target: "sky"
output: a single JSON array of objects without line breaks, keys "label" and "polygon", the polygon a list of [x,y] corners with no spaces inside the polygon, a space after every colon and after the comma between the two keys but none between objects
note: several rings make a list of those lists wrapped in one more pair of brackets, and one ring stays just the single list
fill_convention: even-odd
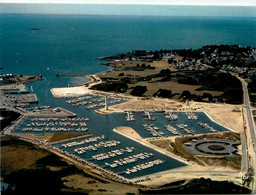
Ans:
[{"label": "sky", "polygon": [[212,16],[235,17],[256,17],[256,0],[0,0],[0,14],[12,13],[19,14],[74,14],[97,15],[120,15],[163,16]]},{"label": "sky", "polygon": [[159,5],[207,5],[228,6],[256,6],[256,0],[0,0],[0,3],[48,3],[75,4],[128,4]]}]

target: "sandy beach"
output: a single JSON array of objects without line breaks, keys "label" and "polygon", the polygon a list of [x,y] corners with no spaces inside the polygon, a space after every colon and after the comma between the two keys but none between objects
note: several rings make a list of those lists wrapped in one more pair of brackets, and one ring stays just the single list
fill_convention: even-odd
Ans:
[{"label": "sandy beach", "polygon": [[66,98],[77,97],[89,94],[90,92],[90,90],[88,90],[88,87],[80,86],[76,86],[78,87],[69,87],[57,88],[53,88],[50,90],[52,94],[55,98]]},{"label": "sandy beach", "polygon": [[100,78],[96,75],[87,75],[87,76],[90,80],[89,82],[84,84],[84,85],[72,87],[53,88],[50,90],[52,94],[55,98],[68,98],[77,97],[89,94],[94,90],[90,90],[89,88],[94,85],[98,84],[102,82]]}]

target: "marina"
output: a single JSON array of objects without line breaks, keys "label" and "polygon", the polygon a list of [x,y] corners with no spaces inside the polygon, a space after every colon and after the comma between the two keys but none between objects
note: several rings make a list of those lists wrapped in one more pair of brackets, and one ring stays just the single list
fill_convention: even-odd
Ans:
[{"label": "marina", "polygon": [[175,113],[170,112],[166,111],[165,110],[164,115],[167,120],[171,120],[174,121],[178,120],[178,115]]},{"label": "marina", "polygon": [[24,125],[26,125],[20,130],[23,132],[69,132],[73,131],[80,132],[86,131],[88,130],[86,121],[90,120],[87,118],[44,118],[40,117],[42,118],[32,118],[28,119]]},{"label": "marina", "polygon": [[[253,66],[256,58],[254,33],[255,21],[251,6],[242,8],[238,7],[231,12],[224,12],[231,9],[222,6],[216,10],[216,6],[176,6],[161,6],[157,13],[154,10],[157,6],[128,7],[133,12],[128,16],[83,14],[82,12],[95,11],[86,9],[81,11],[81,5],[71,5],[66,11],[62,5],[55,8],[51,5],[42,5],[64,14],[37,14],[38,10],[30,10],[24,5],[4,5],[6,14],[2,14],[3,28],[3,37],[2,44],[5,48],[2,56],[3,62],[1,67],[3,74],[11,73],[21,76],[39,74],[43,80],[26,85],[8,83],[7,87],[1,88],[6,94],[23,92],[36,94],[27,98],[9,96],[5,106],[21,113],[23,118],[19,118],[5,134],[10,135],[2,146],[7,146],[11,138],[10,146],[4,148],[3,158],[7,163],[7,167],[2,167],[5,172],[10,172],[8,168],[19,169],[11,174],[3,174],[3,181],[14,178],[13,191],[33,191],[40,190],[66,193],[113,194],[142,194],[182,190],[195,184],[204,183],[194,191],[213,191],[215,183],[217,191],[236,191],[237,186],[254,190],[252,181],[254,154],[253,143],[244,144],[253,137],[251,121],[251,110],[247,95],[246,81],[250,91],[254,72],[249,66]],[[228,141],[204,140],[208,137],[225,137],[232,139],[228,130],[241,133],[245,138],[242,145],[234,149],[246,159],[240,164],[238,159],[228,162],[220,156],[223,151],[217,151],[221,146],[227,150]],[[176,140],[176,147],[181,146],[182,140],[194,141],[201,138],[194,149],[200,152],[196,162],[185,152],[178,157],[164,150],[169,146],[170,141]],[[216,159],[202,157],[202,153],[216,154]],[[191,9],[196,9],[198,16],[190,17],[191,13]],[[101,6],[98,12],[112,12]],[[218,183],[231,185],[231,188],[222,188]],[[20,137],[22,140],[12,142],[12,136]],[[70,12],[77,12],[76,7],[80,8],[81,14],[74,15]],[[232,167],[236,162],[241,166],[240,170]],[[39,182],[33,179],[34,173],[38,174]],[[119,10],[120,5],[113,5],[123,15],[127,14]],[[123,185],[122,183],[139,183],[139,185]],[[42,12],[49,13],[49,9],[40,8]],[[30,11],[36,14],[16,14]],[[130,101],[124,104],[113,106],[126,100]],[[63,108],[71,112],[64,112],[61,116],[63,110],[58,108]],[[82,5],[84,7],[95,7],[95,5]],[[23,175],[31,176],[27,181]],[[107,56],[99,60],[98,56]],[[37,144],[31,150],[31,144]],[[23,166],[27,170],[18,170]],[[245,99],[238,92],[244,93]],[[23,144],[24,140],[32,143]],[[235,140],[240,138],[234,134]]]},{"label": "marina", "polygon": [[[120,148],[116,148],[121,144],[125,144],[120,141],[110,140],[104,135],[85,139],[81,139],[55,144],[51,146],[58,151],[78,160],[88,165],[105,172],[125,181],[129,181],[129,179],[137,176],[146,174],[142,171],[151,168],[160,168],[160,165],[168,159],[168,157],[159,154],[153,150],[147,151],[149,149],[143,148],[144,152],[139,152],[140,150],[137,145],[128,147]],[[78,147],[83,144],[86,144],[86,146]],[[129,174],[125,174],[128,171],[131,170]],[[138,153],[132,154],[133,153],[138,150]],[[109,150],[110,151],[102,152],[105,150]],[[105,138],[105,141],[100,141]],[[86,155],[83,153],[88,152]],[[162,170],[165,167],[161,167]],[[123,173],[126,176],[122,176]]]},{"label": "marina", "polygon": [[[37,132],[44,128],[49,128],[55,132],[59,132],[57,128],[74,128],[63,132],[74,132],[82,130],[78,128],[88,128],[88,132],[94,136],[80,138],[59,142],[51,146],[56,148],[60,151],[86,164],[109,174],[125,181],[129,181],[129,179],[159,172],[185,165],[183,163],[147,147],[119,135],[111,130],[118,126],[129,126],[136,130],[143,138],[162,138],[170,136],[180,136],[188,134],[197,134],[206,133],[204,126],[198,124],[198,122],[206,123],[211,127],[220,131],[226,130],[226,129],[210,121],[208,117],[203,113],[196,113],[198,120],[194,120],[188,119],[185,112],[178,112],[172,113],[177,120],[166,120],[164,112],[153,112],[149,115],[158,119],[145,124],[145,112],[132,111],[121,113],[114,113],[106,116],[97,114],[90,111],[90,115],[80,114],[78,113],[78,117],[73,118],[37,117],[27,118],[23,124],[16,131],[21,133],[32,132]],[[76,108],[84,112],[84,108],[81,106]],[[28,132],[22,128],[31,128]],[[41,130],[44,132],[52,132],[48,131]],[[159,159],[161,161],[155,161]]]},{"label": "marina", "polygon": [[[104,96],[97,94],[91,94],[89,95],[88,95],[80,97],[76,97],[69,100],[66,100],[66,103],[70,104],[75,107],[84,106],[85,109],[92,109],[102,107],[104,107],[106,103],[105,100],[105,96]],[[108,105],[110,105],[121,102],[123,100],[111,97],[107,102]]]}]

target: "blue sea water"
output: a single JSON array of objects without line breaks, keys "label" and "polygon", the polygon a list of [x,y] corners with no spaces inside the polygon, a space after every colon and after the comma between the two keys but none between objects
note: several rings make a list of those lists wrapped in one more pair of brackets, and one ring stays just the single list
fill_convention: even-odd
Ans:
[{"label": "blue sea water", "polygon": [[[82,73],[86,74],[99,73],[111,70],[111,67],[101,66],[102,61],[95,60],[96,57],[126,52],[136,49],[154,50],[169,49],[198,48],[210,44],[238,44],[244,46],[256,47],[256,18],[192,17],[163,17],[123,16],[99,16],[77,15],[19,15],[2,14],[0,17],[0,67],[4,68],[1,72],[6,73],[34,75],[42,74],[45,80],[39,83],[35,84],[35,90],[40,89],[39,101],[43,104],[50,104],[54,101],[50,96],[49,88],[71,85],[75,85],[83,83],[87,79],[75,78],[56,78],[56,73],[71,74]],[[42,30],[31,30],[31,28],[39,28]]]},{"label": "blue sea water", "polygon": [[[211,17],[165,17],[121,16],[96,16],[74,15],[14,15],[2,14],[0,18],[0,67],[5,68],[0,72],[5,73],[32,75],[43,74],[44,81],[39,81],[31,84],[39,100],[39,105],[50,105],[53,107],[58,106],[66,108],[77,113],[79,117],[89,117],[90,121],[88,122],[89,132],[98,135],[104,134],[108,137],[119,140],[126,146],[136,146],[137,150],[142,151],[152,151],[117,134],[111,130],[118,125],[129,125],[138,130],[143,137],[147,137],[148,133],[141,129],[142,122],[137,122],[143,119],[139,114],[135,116],[137,123],[126,123],[124,114],[113,114],[108,116],[96,114],[93,110],[87,110],[81,107],[76,108],[66,103],[64,99],[56,99],[51,96],[50,89],[56,87],[64,87],[68,85],[77,85],[86,82],[87,78],[77,77],[56,77],[56,73],[71,74],[93,74],[106,72],[112,69],[106,66],[101,66],[102,61],[95,60],[97,57],[132,51],[136,49],[154,50],[167,49],[199,48],[205,45],[214,44],[238,44],[244,46],[256,47],[256,18],[233,18]],[[168,158],[168,166],[165,164],[154,169],[153,173],[171,168],[182,166],[184,164],[154,152],[155,156],[167,160]],[[154,123],[159,126],[166,122],[163,117],[158,116],[158,120]],[[207,117],[203,113],[198,116],[205,122],[211,123]],[[221,131],[226,129],[212,123],[213,126]],[[129,177],[145,175],[141,172]],[[40,30],[31,30],[31,28],[40,28]],[[198,129],[199,133],[202,133],[203,129]],[[183,118],[183,122],[186,118],[180,114]]]}]

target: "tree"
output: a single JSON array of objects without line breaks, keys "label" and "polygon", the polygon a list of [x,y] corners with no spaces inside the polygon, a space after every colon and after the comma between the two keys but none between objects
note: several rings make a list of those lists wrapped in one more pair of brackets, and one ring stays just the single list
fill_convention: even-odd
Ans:
[{"label": "tree", "polygon": [[213,99],[212,95],[208,93],[204,93],[202,97],[202,99],[203,99],[207,98],[209,102],[210,100],[210,103]]},{"label": "tree", "polygon": [[171,64],[172,64],[174,59],[173,58],[169,58],[171,59],[168,59],[168,63]]},{"label": "tree", "polygon": [[188,90],[184,90],[180,96],[179,98],[187,99],[191,99],[192,95]]},{"label": "tree", "polygon": [[136,85],[138,86],[134,87],[130,94],[134,96],[140,96],[144,94],[147,90],[147,87],[145,86]]},{"label": "tree", "polygon": [[160,72],[160,74],[164,75],[168,75],[172,73],[171,72],[168,68],[166,69],[162,69]]},{"label": "tree", "polygon": [[152,95],[155,97],[160,97],[167,98],[171,98],[172,94],[171,90],[164,89],[160,89],[155,93]]}]

